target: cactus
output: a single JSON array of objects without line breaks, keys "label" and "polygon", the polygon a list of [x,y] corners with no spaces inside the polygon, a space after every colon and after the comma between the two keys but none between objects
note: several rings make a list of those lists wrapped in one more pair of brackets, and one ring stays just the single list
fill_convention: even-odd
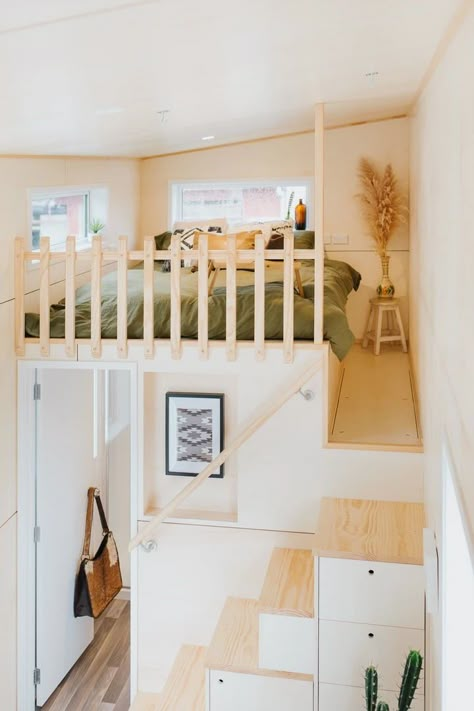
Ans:
[{"label": "cactus", "polygon": [[[398,701],[398,711],[409,711],[417,686],[422,668],[423,659],[419,651],[411,650],[408,655],[406,661]],[[375,666],[371,666],[365,669],[365,683],[366,707],[367,711],[390,711],[389,706],[386,702],[382,701],[377,702],[378,686],[378,674]]]},{"label": "cactus", "polygon": [[411,650],[408,655],[405,666],[398,701],[398,711],[409,711],[417,686],[422,668],[423,659],[419,651]]},{"label": "cactus", "polygon": [[366,707],[367,711],[376,711],[377,698],[378,686],[378,674],[376,668],[371,666],[366,669],[365,674],[365,683],[366,703]]}]

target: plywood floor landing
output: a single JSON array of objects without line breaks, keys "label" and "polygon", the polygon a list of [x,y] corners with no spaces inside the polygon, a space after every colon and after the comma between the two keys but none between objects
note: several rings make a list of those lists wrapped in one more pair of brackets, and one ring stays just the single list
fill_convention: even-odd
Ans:
[{"label": "plywood floor landing", "polygon": [[375,356],[371,348],[364,349],[356,343],[343,363],[342,382],[334,421],[330,434],[330,442],[345,443],[420,447],[421,443],[414,398],[414,391],[410,369],[408,354],[403,353],[400,347],[384,344],[380,356]]},{"label": "plywood floor landing", "polygon": [[114,600],[103,614],[96,622],[96,633],[93,641],[46,703],[41,707],[41,711],[128,711],[130,704],[130,602],[123,600]]}]

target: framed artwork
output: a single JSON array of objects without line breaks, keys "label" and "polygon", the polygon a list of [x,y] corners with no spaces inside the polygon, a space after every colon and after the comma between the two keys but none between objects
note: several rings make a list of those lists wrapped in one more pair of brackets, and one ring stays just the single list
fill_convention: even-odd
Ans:
[{"label": "framed artwork", "polygon": [[[224,394],[187,393],[169,392],[166,396],[166,475],[196,476],[224,449]],[[224,474],[224,464],[210,476],[214,478],[222,478]]]}]

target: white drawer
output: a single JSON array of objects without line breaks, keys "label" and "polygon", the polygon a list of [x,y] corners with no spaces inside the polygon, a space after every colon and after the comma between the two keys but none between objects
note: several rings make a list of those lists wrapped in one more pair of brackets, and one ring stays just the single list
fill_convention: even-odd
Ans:
[{"label": "white drawer", "polygon": [[365,667],[372,665],[376,666],[379,674],[379,688],[398,691],[400,678],[407,653],[411,649],[420,650],[423,655],[424,635],[423,630],[326,621],[320,620],[319,627],[319,681],[323,683],[362,686]]},{"label": "white drawer", "polygon": [[312,681],[304,681],[285,678],[226,672],[211,670],[209,676],[209,711],[296,711],[313,711],[314,694]]},{"label": "white drawer", "polygon": [[[324,684],[320,684],[319,689],[319,711],[366,711],[364,689],[355,687]],[[379,701],[386,701],[394,711],[397,707],[397,692],[383,691],[378,696]],[[410,711],[424,711],[424,697],[417,694],[410,708]]]},{"label": "white drawer", "polygon": [[386,625],[424,629],[424,570],[421,566],[326,558],[319,558],[319,615],[321,619]]}]

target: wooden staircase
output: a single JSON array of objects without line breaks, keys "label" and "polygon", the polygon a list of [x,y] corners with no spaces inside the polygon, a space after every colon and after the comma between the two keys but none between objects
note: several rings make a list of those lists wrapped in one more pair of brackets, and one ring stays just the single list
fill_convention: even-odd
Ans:
[{"label": "wooden staircase", "polygon": [[[159,695],[138,693],[131,711],[206,711],[230,711],[255,707],[255,699],[259,699],[259,710],[277,711],[284,708],[313,709],[313,666],[315,657],[314,610],[314,565],[313,552],[308,550],[275,549],[272,554],[259,600],[229,597],[226,601],[210,644],[208,648],[184,645],[179,652],[163,690]],[[206,695],[210,705],[206,708]]]}]

